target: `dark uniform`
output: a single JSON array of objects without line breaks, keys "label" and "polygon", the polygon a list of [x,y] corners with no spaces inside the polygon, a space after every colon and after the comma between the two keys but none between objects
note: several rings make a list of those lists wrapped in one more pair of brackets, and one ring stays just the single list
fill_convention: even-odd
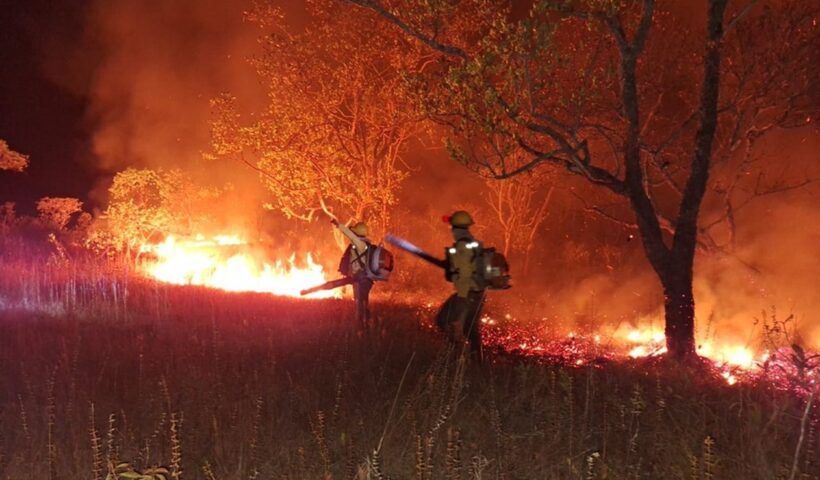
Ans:
[{"label": "dark uniform", "polygon": [[460,211],[449,217],[455,242],[447,251],[447,279],[452,282],[456,292],[448,298],[439,310],[436,321],[439,327],[446,332],[451,340],[456,341],[461,334],[469,340],[471,351],[480,362],[482,358],[481,327],[480,319],[485,297],[485,289],[477,278],[476,258],[481,249],[480,245],[467,229],[474,223],[466,212]]}]

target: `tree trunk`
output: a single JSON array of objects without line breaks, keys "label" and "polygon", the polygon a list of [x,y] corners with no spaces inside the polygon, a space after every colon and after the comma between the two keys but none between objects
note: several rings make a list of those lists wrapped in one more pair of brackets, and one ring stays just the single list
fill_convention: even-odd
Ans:
[{"label": "tree trunk", "polygon": [[713,143],[718,121],[718,101],[720,86],[720,43],[723,32],[723,21],[727,0],[710,0],[707,27],[706,51],[704,55],[704,77],[701,94],[700,117],[700,127],[696,135],[696,147],[690,173],[681,202],[672,245],[663,268],[657,269],[663,285],[665,298],[667,347],[671,356],[681,359],[694,357],[696,353],[694,338],[694,302],[692,290],[694,256],[697,243],[697,230],[699,214],[709,177]]},{"label": "tree trunk", "polygon": [[666,271],[661,275],[661,282],[663,286],[665,314],[665,333],[667,349],[670,356],[680,360],[691,358],[696,354],[694,325],[695,307],[692,282],[693,276],[693,263],[691,259],[674,259],[668,263]]},{"label": "tree trunk", "polygon": [[704,74],[699,111],[700,127],[696,134],[696,147],[675,227],[671,249],[664,243],[655,208],[644,188],[642,171],[640,167],[638,96],[636,74],[636,51],[627,47],[622,55],[624,113],[629,120],[625,147],[626,186],[639,228],[646,255],[658,275],[664,290],[665,332],[669,356],[681,360],[696,357],[694,322],[693,269],[699,212],[708,182],[714,136],[717,127],[720,78],[720,42],[723,30],[723,17],[728,0],[709,0],[706,46],[704,57]]},{"label": "tree trunk", "polygon": [[694,333],[694,316],[693,273],[694,255],[676,254],[669,250],[660,239],[650,234],[651,228],[643,226],[640,230],[645,253],[658,277],[663,288],[665,316],[665,333],[667,349],[670,356],[679,360],[690,358],[696,354]]}]

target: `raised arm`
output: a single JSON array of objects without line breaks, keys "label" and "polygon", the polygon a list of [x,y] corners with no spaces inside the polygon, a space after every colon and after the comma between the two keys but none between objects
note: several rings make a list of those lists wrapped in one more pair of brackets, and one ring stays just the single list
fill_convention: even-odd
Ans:
[{"label": "raised arm", "polygon": [[331,223],[339,229],[351,242],[358,251],[363,252],[367,247],[366,243],[359,238],[355,233],[351,231],[348,226],[339,222],[335,219],[331,219]]}]

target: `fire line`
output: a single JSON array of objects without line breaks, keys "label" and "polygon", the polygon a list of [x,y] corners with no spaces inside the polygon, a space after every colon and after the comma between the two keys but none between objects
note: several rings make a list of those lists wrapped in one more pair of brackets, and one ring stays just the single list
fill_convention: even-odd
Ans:
[{"label": "fire line", "polygon": [[[299,262],[295,253],[286,261],[278,260],[272,263],[262,261],[254,254],[238,247],[249,245],[241,237],[234,235],[219,235],[211,237],[200,235],[187,239],[170,235],[161,243],[144,245],[141,251],[147,258],[141,265],[142,272],[147,276],[163,282],[180,285],[196,285],[236,292],[253,292],[268,293],[281,296],[300,297],[300,290],[328,281],[323,267],[315,262],[312,255],[308,252],[304,257],[304,262]],[[314,293],[306,298],[337,298],[341,296],[340,291],[323,291]]]}]

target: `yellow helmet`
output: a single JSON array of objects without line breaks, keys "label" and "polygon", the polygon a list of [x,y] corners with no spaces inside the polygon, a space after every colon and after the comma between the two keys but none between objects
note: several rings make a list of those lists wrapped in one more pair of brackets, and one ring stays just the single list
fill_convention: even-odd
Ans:
[{"label": "yellow helmet", "polygon": [[354,225],[351,229],[356,235],[364,237],[368,235],[368,229],[367,225],[363,222],[359,222]]},{"label": "yellow helmet", "polygon": [[465,211],[460,210],[453,213],[449,218],[449,222],[453,227],[466,228],[474,224],[472,217]]}]

